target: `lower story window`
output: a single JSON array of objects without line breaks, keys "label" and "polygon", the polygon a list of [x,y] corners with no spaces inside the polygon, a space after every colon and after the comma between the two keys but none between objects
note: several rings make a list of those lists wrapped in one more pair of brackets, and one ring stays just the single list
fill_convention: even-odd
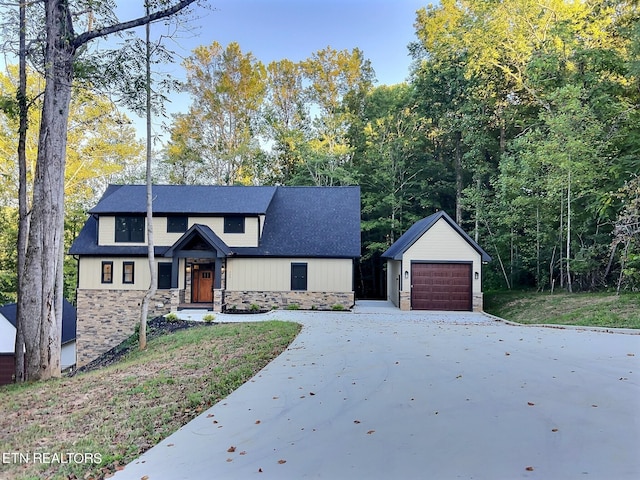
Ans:
[{"label": "lower story window", "polygon": [[157,289],[171,289],[172,263],[164,263],[158,263],[158,282]]},{"label": "lower story window", "polygon": [[102,268],[101,283],[113,283],[113,262],[111,261],[103,261],[102,264]]},{"label": "lower story window", "polygon": [[122,280],[124,284],[133,284],[134,282],[134,262],[123,262],[123,280]]},{"label": "lower story window", "polygon": [[291,290],[307,290],[307,263],[291,263]]}]

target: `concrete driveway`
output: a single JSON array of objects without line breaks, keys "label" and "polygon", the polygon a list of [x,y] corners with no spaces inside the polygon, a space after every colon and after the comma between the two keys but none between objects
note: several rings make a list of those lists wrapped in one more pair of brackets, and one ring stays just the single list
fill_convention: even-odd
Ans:
[{"label": "concrete driveway", "polygon": [[[336,479],[504,479],[527,478],[554,479],[640,479],[640,335],[508,325],[481,314],[400,312],[376,303],[361,302],[353,313],[319,312],[274,312],[259,318],[297,320],[305,327],[289,348],[249,382],[116,474],[115,479],[290,479],[313,478]],[[229,316],[223,320],[258,320],[258,316]]]}]

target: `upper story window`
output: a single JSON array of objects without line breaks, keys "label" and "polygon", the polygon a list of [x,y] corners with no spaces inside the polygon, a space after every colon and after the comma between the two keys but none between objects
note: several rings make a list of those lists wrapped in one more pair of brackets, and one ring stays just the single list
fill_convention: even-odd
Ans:
[{"label": "upper story window", "polygon": [[231,216],[229,217],[224,217],[224,233],[245,233],[245,218],[240,216]]},{"label": "upper story window", "polygon": [[170,217],[167,217],[167,233],[182,233],[187,231],[188,217],[184,216],[174,216]]},{"label": "upper story window", "polygon": [[115,242],[129,242],[144,243],[145,239],[145,217],[141,216],[115,216]]}]

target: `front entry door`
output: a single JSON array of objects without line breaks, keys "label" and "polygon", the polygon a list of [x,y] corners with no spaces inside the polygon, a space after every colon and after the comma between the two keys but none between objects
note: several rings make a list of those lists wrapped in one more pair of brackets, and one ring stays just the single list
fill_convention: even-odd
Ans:
[{"label": "front entry door", "polygon": [[192,294],[192,301],[195,303],[211,303],[213,300],[213,271],[209,269],[198,269],[193,271]]}]

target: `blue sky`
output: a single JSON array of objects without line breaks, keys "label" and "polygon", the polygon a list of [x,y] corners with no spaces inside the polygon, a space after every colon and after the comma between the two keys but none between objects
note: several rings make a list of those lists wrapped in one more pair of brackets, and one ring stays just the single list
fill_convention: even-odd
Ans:
[{"label": "blue sky", "polygon": [[[179,41],[181,54],[186,55],[197,45],[210,45],[214,40],[224,45],[234,41],[238,42],[243,52],[251,52],[264,63],[285,58],[296,61],[307,58],[313,53],[329,45],[338,50],[360,48],[373,65],[379,84],[390,84],[402,82],[407,78],[410,61],[407,45],[415,39],[414,26],[416,10],[427,5],[429,1],[411,0],[209,0],[210,8],[199,8],[196,13],[198,17],[192,24],[191,38],[183,38]],[[129,0],[118,0],[118,15],[121,20],[127,20],[142,13],[142,9]],[[163,27],[153,27],[157,31]]]},{"label": "blue sky", "polygon": [[[293,61],[303,60],[315,52],[329,46],[337,50],[359,48],[370,61],[376,73],[377,85],[401,83],[407,79],[411,62],[407,47],[415,38],[414,24],[416,16],[416,10],[427,5],[429,0],[210,0],[207,8],[198,8],[195,18],[190,24],[190,33],[182,33],[176,45],[166,45],[185,57],[198,45],[209,45],[215,40],[224,46],[233,41],[237,42],[244,53],[252,52],[255,57],[266,64],[272,61],[286,58]],[[128,0],[118,0],[118,16],[120,20],[128,20],[143,14],[141,3]],[[188,98],[174,96],[168,110],[172,112],[186,111],[190,102]],[[180,79],[184,76],[182,67],[178,64],[167,70]],[[154,34],[163,30],[162,24],[152,27]]]}]

